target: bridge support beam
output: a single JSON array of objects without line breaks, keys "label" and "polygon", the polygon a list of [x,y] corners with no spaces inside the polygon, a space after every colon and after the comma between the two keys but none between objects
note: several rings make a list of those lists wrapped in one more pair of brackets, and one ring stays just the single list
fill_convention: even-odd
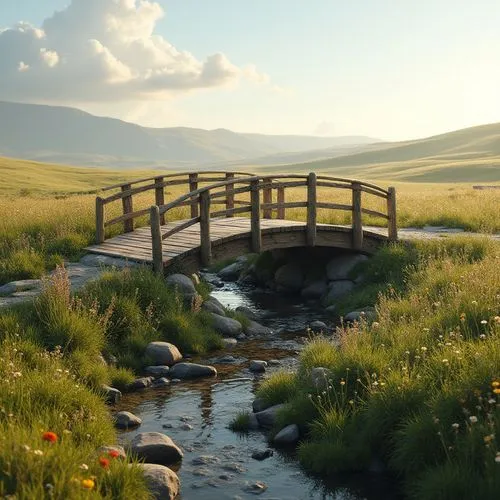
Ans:
[{"label": "bridge support beam", "polygon": [[252,252],[257,253],[261,253],[262,247],[262,238],[260,220],[261,220],[260,207],[260,201],[259,180],[251,181],[251,230],[252,248]]},{"label": "bridge support beam", "polygon": [[316,246],[317,228],[317,178],[315,173],[311,172],[308,176],[307,187],[307,246]]},{"label": "bridge support beam", "polygon": [[362,187],[358,182],[353,182],[352,185],[352,245],[354,250],[361,250],[363,245],[363,237],[362,214],[361,195],[362,197]]},{"label": "bridge support beam", "polygon": [[163,250],[162,245],[161,222],[159,207],[157,206],[152,206],[150,210],[150,222],[152,242],[152,251],[153,269],[155,273],[159,274],[163,274]]},{"label": "bridge support beam", "polygon": [[212,260],[212,254],[210,234],[210,191],[204,191],[200,193],[200,234],[201,256],[201,264],[205,267],[210,265]]},{"label": "bridge support beam", "polygon": [[96,197],[96,244],[102,244],[105,240],[105,229],[104,208],[104,203],[102,197]]},{"label": "bridge support beam", "polygon": [[397,241],[398,237],[397,223],[396,210],[396,189],[393,187],[389,187],[388,190],[387,204],[388,222],[388,236],[390,241]]}]

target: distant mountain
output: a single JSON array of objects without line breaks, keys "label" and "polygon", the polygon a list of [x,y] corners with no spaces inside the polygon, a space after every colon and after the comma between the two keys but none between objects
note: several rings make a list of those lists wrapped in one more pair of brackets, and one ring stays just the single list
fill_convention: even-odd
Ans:
[{"label": "distant mountain", "polygon": [[0,102],[0,155],[47,162],[89,166],[144,167],[156,167],[185,168],[222,162],[240,161],[246,159],[292,152],[302,153],[311,150],[365,145],[377,142],[377,139],[361,136],[336,137],[282,136],[236,133],[226,129],[206,130],[181,127],[156,129],[143,127],[116,119],[99,117],[73,108],[3,102]]}]

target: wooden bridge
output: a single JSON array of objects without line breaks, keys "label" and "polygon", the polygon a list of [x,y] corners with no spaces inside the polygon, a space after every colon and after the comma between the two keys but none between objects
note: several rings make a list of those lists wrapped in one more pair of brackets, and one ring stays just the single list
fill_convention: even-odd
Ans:
[{"label": "wooden bridge", "polygon": [[[199,172],[161,175],[103,189],[114,193],[106,197],[96,197],[96,244],[86,249],[91,252],[151,264],[156,272],[164,272],[167,267],[190,272],[215,262],[252,252],[259,253],[266,250],[304,246],[319,246],[346,249],[371,254],[382,244],[397,239],[395,188],[384,189],[378,186],[360,181],[320,175],[285,174],[260,176],[241,172]],[[350,226],[317,223],[319,209],[348,211],[352,214]],[[362,214],[380,217],[387,221],[386,233],[363,230]],[[384,213],[363,207],[362,195],[384,199]],[[147,192],[154,193],[154,206],[135,210],[135,200],[138,195]],[[185,193],[166,203],[167,188],[186,186]],[[350,190],[349,203],[333,203],[335,190]],[[287,212],[297,208],[306,210],[306,221],[287,219]],[[112,218],[106,217],[109,204],[121,204],[118,214]],[[179,211],[183,206],[188,215],[179,219]],[[294,190],[294,200],[287,201],[287,194]],[[299,189],[302,199],[295,201]],[[318,188],[322,188],[323,197],[318,195]],[[111,237],[106,238],[106,231],[111,231]]]}]

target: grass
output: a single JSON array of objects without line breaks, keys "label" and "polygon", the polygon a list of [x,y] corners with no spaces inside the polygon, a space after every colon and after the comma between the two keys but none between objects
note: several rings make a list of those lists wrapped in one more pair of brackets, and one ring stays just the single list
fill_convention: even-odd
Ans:
[{"label": "grass", "polygon": [[249,428],[250,416],[249,412],[245,411],[238,413],[230,423],[229,425],[229,429],[235,432],[248,432]]},{"label": "grass", "polygon": [[[402,480],[408,499],[495,499],[500,485],[500,278],[498,271],[500,246],[485,239],[472,241],[463,239],[427,242],[412,246],[398,245],[380,251],[365,270],[381,286],[376,302],[378,320],[371,325],[364,324],[339,329],[340,348],[328,338],[318,337],[311,341],[301,354],[299,369],[295,376],[276,376],[263,383],[257,394],[273,404],[287,403],[278,418],[278,426],[297,423],[305,436],[297,451],[303,467],[326,476],[341,471],[367,470],[373,460],[381,461]],[[311,378],[311,371],[315,366],[329,369],[328,387],[316,389]]]}]

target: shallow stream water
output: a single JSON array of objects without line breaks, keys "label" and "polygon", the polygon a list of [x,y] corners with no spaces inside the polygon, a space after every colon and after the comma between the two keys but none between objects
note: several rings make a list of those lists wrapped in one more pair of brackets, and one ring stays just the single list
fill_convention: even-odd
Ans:
[{"label": "shallow stream water", "polygon": [[[223,287],[216,289],[212,294],[226,306],[233,308],[244,305],[253,309],[259,316],[259,321],[275,331],[270,337],[239,342],[231,351],[223,351],[197,361],[214,365],[218,371],[218,378],[174,383],[165,389],[156,389],[125,395],[117,410],[128,410],[140,417],[143,422],[139,429],[123,433],[120,437],[124,443],[140,432],[154,431],[166,433],[184,450],[184,458],[177,470],[181,483],[182,500],[216,500],[253,498],[291,500],[322,499],[351,500],[395,500],[400,498],[396,492],[392,480],[381,474],[369,473],[317,479],[307,474],[298,463],[294,451],[273,449],[273,455],[262,461],[251,458],[253,451],[263,451],[270,447],[264,432],[254,431],[247,434],[235,433],[228,429],[228,424],[238,412],[251,410],[251,404],[262,378],[279,369],[293,369],[297,364],[297,356],[307,339],[306,327],[313,320],[322,319],[321,310],[314,304],[303,305],[300,300],[250,288],[245,288],[233,283],[225,283]],[[265,375],[256,375],[247,370],[251,359],[273,360]],[[221,363],[216,359],[228,354],[234,357],[237,362]],[[267,488],[258,494],[252,491],[256,482],[264,483]],[[204,463],[199,464],[200,457],[206,457]]]}]

